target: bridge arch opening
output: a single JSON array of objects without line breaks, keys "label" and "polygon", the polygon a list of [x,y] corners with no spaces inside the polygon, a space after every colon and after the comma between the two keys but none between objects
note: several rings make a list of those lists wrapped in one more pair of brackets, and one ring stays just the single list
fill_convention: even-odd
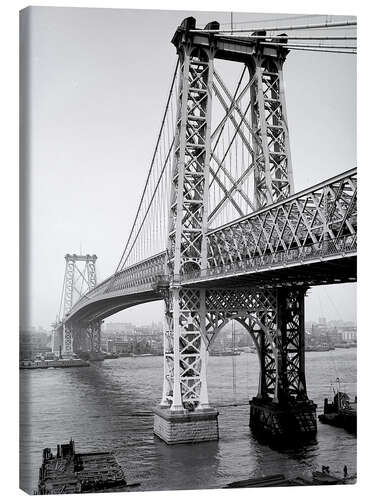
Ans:
[{"label": "bridge arch opening", "polygon": [[250,399],[258,394],[260,382],[261,368],[259,340],[243,318],[237,316],[227,318],[220,326],[212,337],[208,346],[209,358],[207,366],[208,392],[210,404],[214,406],[224,406],[234,404],[247,404]]}]

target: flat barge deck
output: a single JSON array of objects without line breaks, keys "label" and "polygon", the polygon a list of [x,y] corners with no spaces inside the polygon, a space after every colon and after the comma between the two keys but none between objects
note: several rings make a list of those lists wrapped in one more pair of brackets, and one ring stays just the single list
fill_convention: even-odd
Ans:
[{"label": "flat barge deck", "polygon": [[91,366],[89,362],[85,360],[74,358],[70,359],[45,360],[25,361],[21,361],[19,368],[22,369],[37,369],[60,368],[83,367]]},{"label": "flat barge deck", "polygon": [[126,481],[124,472],[112,452],[76,453],[74,441],[71,440],[68,444],[57,445],[57,452],[54,456],[50,448],[43,449],[43,462],[39,472],[38,495],[45,495],[73,493],[105,492],[114,491],[124,491],[129,486]]}]

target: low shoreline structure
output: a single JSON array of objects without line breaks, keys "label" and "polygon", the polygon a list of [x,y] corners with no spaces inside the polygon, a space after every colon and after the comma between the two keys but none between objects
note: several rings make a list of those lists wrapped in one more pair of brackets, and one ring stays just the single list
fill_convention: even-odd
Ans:
[{"label": "low shoreline structure", "polygon": [[254,478],[247,479],[230,483],[223,487],[224,489],[235,488],[256,488],[271,487],[321,485],[355,484],[356,480],[356,475],[344,477],[340,477],[326,472],[314,471],[311,476],[311,478],[302,477],[288,478],[283,474],[277,474]]},{"label": "low shoreline structure", "polygon": [[88,361],[77,358],[69,358],[65,359],[61,359],[47,360],[21,361],[19,368],[22,369],[37,369],[60,368],[83,367],[91,366]]}]

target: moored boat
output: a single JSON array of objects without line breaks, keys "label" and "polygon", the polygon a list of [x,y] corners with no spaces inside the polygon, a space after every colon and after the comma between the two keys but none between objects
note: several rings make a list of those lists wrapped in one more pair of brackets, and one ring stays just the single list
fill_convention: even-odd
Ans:
[{"label": "moored boat", "polygon": [[352,402],[347,393],[345,393],[338,390],[334,392],[334,397],[332,402],[329,402],[328,398],[325,397],[323,414],[318,416],[319,420],[323,423],[343,428],[350,432],[356,433],[357,423],[357,396]]}]

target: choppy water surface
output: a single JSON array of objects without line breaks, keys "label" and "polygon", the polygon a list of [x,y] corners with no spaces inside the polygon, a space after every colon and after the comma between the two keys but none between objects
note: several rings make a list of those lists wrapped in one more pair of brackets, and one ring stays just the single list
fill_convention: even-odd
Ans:
[{"label": "choppy water surface", "polygon": [[[123,358],[94,363],[88,368],[25,370],[20,371],[21,392],[21,487],[29,492],[36,490],[43,447],[50,447],[55,451],[56,444],[67,442],[72,436],[78,451],[113,450],[124,469],[128,481],[141,483],[141,490],[183,489],[220,487],[229,482],[254,476],[283,473],[288,477],[305,474],[324,465],[330,465],[331,470],[341,472],[346,463],[350,474],[356,470],[356,438],[343,430],[318,423],[317,443],[294,450],[279,452],[257,442],[250,433],[248,399],[256,395],[258,380],[258,362],[255,354],[244,353],[234,357],[209,357],[209,393],[211,401],[220,411],[219,420],[220,438],[219,442],[168,446],[153,435],[152,407],[160,401],[162,381],[162,357]],[[356,349],[338,349],[328,352],[306,352],[306,372],[309,397],[318,404],[318,414],[322,408],[324,397],[330,395],[330,382],[339,377],[345,382],[340,387],[351,395],[356,394]]]}]

